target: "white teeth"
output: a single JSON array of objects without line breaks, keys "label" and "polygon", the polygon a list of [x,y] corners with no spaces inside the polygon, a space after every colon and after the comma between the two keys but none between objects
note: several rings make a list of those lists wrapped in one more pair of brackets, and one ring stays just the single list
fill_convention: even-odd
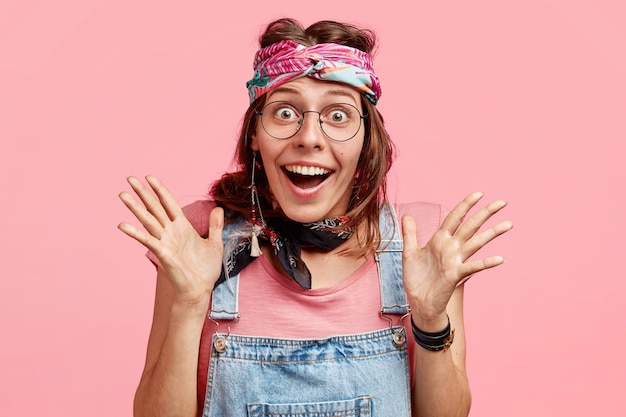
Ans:
[{"label": "white teeth", "polygon": [[289,172],[295,173],[306,176],[316,176],[328,174],[331,171],[318,167],[308,166],[292,165],[288,165],[284,168]]}]

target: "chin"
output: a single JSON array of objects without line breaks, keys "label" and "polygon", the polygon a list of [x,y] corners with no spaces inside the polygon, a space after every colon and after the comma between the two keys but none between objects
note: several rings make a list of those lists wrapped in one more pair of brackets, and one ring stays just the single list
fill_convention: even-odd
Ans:
[{"label": "chin", "polygon": [[312,204],[288,204],[284,206],[281,205],[281,209],[286,217],[293,221],[301,223],[309,223],[319,221],[328,218],[330,218],[342,215],[347,211],[347,207],[343,210],[339,210],[336,205],[331,207]]},{"label": "chin", "polygon": [[302,210],[297,208],[289,210],[283,210],[284,215],[289,219],[296,222],[303,223],[309,223],[324,219],[324,218],[328,217],[322,214],[311,212],[307,210]]}]

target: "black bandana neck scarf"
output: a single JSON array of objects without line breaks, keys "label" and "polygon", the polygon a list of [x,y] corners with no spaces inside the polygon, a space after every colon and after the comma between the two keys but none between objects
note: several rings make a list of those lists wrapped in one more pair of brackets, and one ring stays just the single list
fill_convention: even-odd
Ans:
[{"label": "black bandana neck scarf", "polygon": [[347,223],[348,219],[344,217],[337,217],[310,223],[299,223],[282,219],[267,219],[267,223],[258,221],[253,224],[249,222],[228,237],[225,247],[225,261],[220,277],[216,283],[216,286],[225,281],[226,276],[233,276],[239,273],[255,259],[254,250],[253,235],[258,236],[258,240],[271,245],[281,265],[289,275],[303,288],[311,289],[311,273],[301,257],[301,248],[329,252],[346,242],[352,235],[351,231],[341,230],[337,231],[336,228]]}]

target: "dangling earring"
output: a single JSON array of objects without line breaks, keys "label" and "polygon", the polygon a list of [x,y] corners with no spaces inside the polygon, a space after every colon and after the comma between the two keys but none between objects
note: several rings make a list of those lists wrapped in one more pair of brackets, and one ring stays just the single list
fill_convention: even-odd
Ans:
[{"label": "dangling earring", "polygon": [[361,171],[360,169],[355,172],[353,188],[354,192],[352,197],[352,201],[357,202],[361,201],[361,190],[363,187],[363,185],[358,183],[361,175]]},{"label": "dangling earring", "polygon": [[[259,257],[262,253],[258,241],[258,237],[262,229],[261,225],[263,225],[264,221],[261,210],[257,191],[255,183],[255,170],[257,165],[256,156],[256,150],[253,154],[252,168],[251,173],[251,183],[250,187],[251,193],[251,221],[252,225],[251,244],[251,251],[250,255],[253,257]],[[257,209],[259,217],[257,219]]]}]

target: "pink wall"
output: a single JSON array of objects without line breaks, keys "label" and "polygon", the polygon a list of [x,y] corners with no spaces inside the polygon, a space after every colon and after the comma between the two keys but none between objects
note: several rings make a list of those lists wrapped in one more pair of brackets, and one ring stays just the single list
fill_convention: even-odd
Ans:
[{"label": "pink wall", "polygon": [[466,302],[470,374],[474,395],[473,416],[549,416],[626,415],[624,402],[626,363],[624,356],[626,275],[624,265],[624,192],[626,188],[622,146],[626,138],[626,34],[622,2],[564,0],[407,2],[402,8],[391,1],[376,9],[359,0],[302,2],[225,2],[219,12],[206,1],[173,2],[74,0],[24,2],[9,0],[0,4],[0,326],[4,333],[0,347],[0,416],[130,416],[132,396],[141,369],[152,309],[153,269],[143,257],[143,249],[116,229],[117,222],[131,219],[117,197],[127,175],[158,174],[184,204],[202,197],[211,181],[228,167],[237,125],[248,102],[243,83],[250,77],[256,34],[268,20],[285,15],[297,17],[307,24],[324,17],[369,25],[380,34],[381,49],[375,62],[385,90],[379,106],[398,145],[398,159],[391,179],[392,195],[400,200],[434,200],[450,206],[470,191],[483,190],[489,198],[505,198],[511,203],[504,216],[514,221],[515,229],[491,250],[508,258],[506,266],[480,274],[468,283]]}]

